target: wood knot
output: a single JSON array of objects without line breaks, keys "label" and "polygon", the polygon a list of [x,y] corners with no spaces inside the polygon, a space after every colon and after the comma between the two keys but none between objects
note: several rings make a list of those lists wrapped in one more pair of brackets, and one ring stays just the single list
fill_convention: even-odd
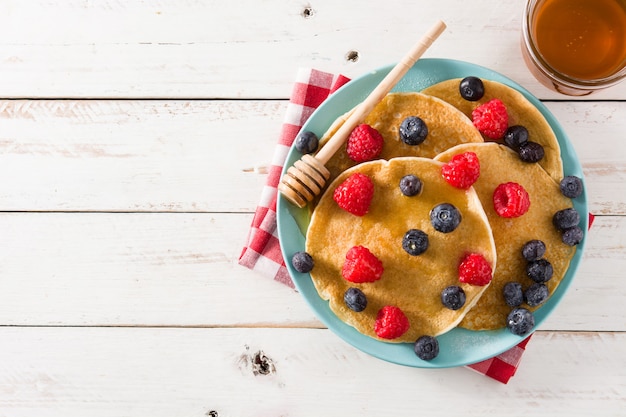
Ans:
[{"label": "wood knot", "polygon": [[345,56],[346,61],[350,62],[355,63],[359,60],[359,52],[355,50],[350,50]]},{"label": "wood knot", "polygon": [[240,369],[244,370],[251,371],[253,375],[272,375],[276,373],[276,368],[273,360],[269,357],[261,350],[260,350],[253,354],[249,353],[249,348],[246,344],[246,352],[240,356],[239,361]]},{"label": "wood knot", "polygon": [[276,372],[275,366],[272,360],[262,351],[258,351],[253,355],[252,364],[252,372],[256,375],[270,375]]},{"label": "wood knot", "polygon": [[309,5],[304,8],[301,14],[303,18],[308,19],[313,17],[315,13],[315,10]]}]

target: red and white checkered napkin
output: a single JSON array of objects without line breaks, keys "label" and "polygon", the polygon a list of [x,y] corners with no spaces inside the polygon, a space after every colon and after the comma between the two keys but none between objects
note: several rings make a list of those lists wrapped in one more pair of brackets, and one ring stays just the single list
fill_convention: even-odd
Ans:
[{"label": "red and white checkered napkin", "polygon": [[312,69],[300,69],[297,75],[279,139],[269,171],[269,174],[253,219],[247,242],[239,259],[240,264],[270,277],[293,288],[295,287],[286,268],[281,252],[277,232],[276,215],[277,187],[281,178],[281,172],[289,150],[298,133],[303,125],[313,112],[329,95],[350,80],[342,75],[335,75]]},{"label": "red and white checkered napkin", "polygon": [[[289,150],[300,129],[311,114],[329,95],[349,80],[345,77],[311,69],[301,69],[298,73],[281,133],[266,183],[250,229],[247,243],[243,250],[239,260],[240,264],[253,270],[257,271],[293,288],[293,283],[286,268],[279,245],[276,222],[276,201],[278,193],[277,188],[281,178],[281,172]],[[513,375],[514,376],[530,336],[513,348],[492,358],[467,367],[506,384]]]}]

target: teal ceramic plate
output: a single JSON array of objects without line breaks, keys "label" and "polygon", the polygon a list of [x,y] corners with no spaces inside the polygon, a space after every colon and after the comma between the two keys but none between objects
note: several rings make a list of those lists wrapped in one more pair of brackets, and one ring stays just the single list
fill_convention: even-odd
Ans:
[{"label": "teal ceramic plate", "polygon": [[[306,228],[306,210],[296,208],[280,196],[277,203],[278,233],[284,258],[287,260],[287,267],[297,289],[319,318],[328,328],[354,347],[373,356],[393,363],[422,368],[440,368],[460,366],[474,363],[490,358],[511,348],[524,338],[512,334],[506,329],[491,331],[472,331],[456,328],[439,337],[440,355],[431,361],[423,361],[415,356],[412,343],[385,343],[363,335],[337,318],[328,306],[328,302],[320,298],[308,274],[298,273],[289,262],[294,252],[304,250],[305,239],[301,230]],[[496,72],[470,63],[444,59],[422,59],[415,64],[393,90],[399,92],[419,91],[433,84],[452,78],[461,78],[472,75],[506,84],[518,90],[541,111],[553,129],[560,143],[565,174],[583,177],[583,172],[575,151],[563,129],[555,118],[543,104],[520,85]],[[329,127],[335,119],[354,107],[366,97],[393,67],[388,66],[350,81],[326,100],[311,116],[303,127],[321,136]],[[544,321],[552,312],[565,294],[573,279],[581,260],[585,243],[585,239],[579,246],[566,275],[553,295],[535,314],[536,328],[541,326]],[[581,215],[582,229],[587,231],[588,221],[587,199],[585,193],[574,200],[574,205]],[[286,159],[285,170],[302,156],[293,148]]]}]

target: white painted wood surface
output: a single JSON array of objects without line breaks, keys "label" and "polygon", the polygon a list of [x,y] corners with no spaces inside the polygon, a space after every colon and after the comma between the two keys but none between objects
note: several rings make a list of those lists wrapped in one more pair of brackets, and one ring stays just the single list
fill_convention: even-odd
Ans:
[{"label": "white painted wood surface", "polygon": [[[623,416],[626,408],[626,279],[626,240],[623,231],[626,226],[626,83],[582,100],[553,94],[533,80],[519,54],[519,20],[524,1],[440,0],[436,2],[389,0],[384,8],[358,1],[206,1],[184,0],[132,1],[25,1],[0,1],[0,285],[0,416],[152,416],[469,415]],[[464,368],[430,371],[392,365],[358,352],[323,327],[296,292],[236,264],[261,191],[297,68],[304,65],[353,77],[398,59],[422,31],[440,17],[449,27],[426,56],[459,59],[490,67],[518,81],[545,101],[568,133],[585,169],[591,211],[597,214],[580,271],[563,302],[532,339],[516,376],[505,386]],[[268,369],[253,364],[258,351],[266,354]],[[350,50],[360,53],[357,63],[345,59]]]}]

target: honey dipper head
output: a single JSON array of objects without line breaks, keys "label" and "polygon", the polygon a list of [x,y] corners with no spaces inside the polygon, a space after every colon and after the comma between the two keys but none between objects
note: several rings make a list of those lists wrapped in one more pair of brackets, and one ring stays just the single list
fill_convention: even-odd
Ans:
[{"label": "honey dipper head", "polygon": [[324,187],[330,176],[328,169],[319,161],[310,155],[306,154],[291,167],[289,168],[279,184],[278,189],[288,201],[300,208],[304,207],[318,195]]}]

